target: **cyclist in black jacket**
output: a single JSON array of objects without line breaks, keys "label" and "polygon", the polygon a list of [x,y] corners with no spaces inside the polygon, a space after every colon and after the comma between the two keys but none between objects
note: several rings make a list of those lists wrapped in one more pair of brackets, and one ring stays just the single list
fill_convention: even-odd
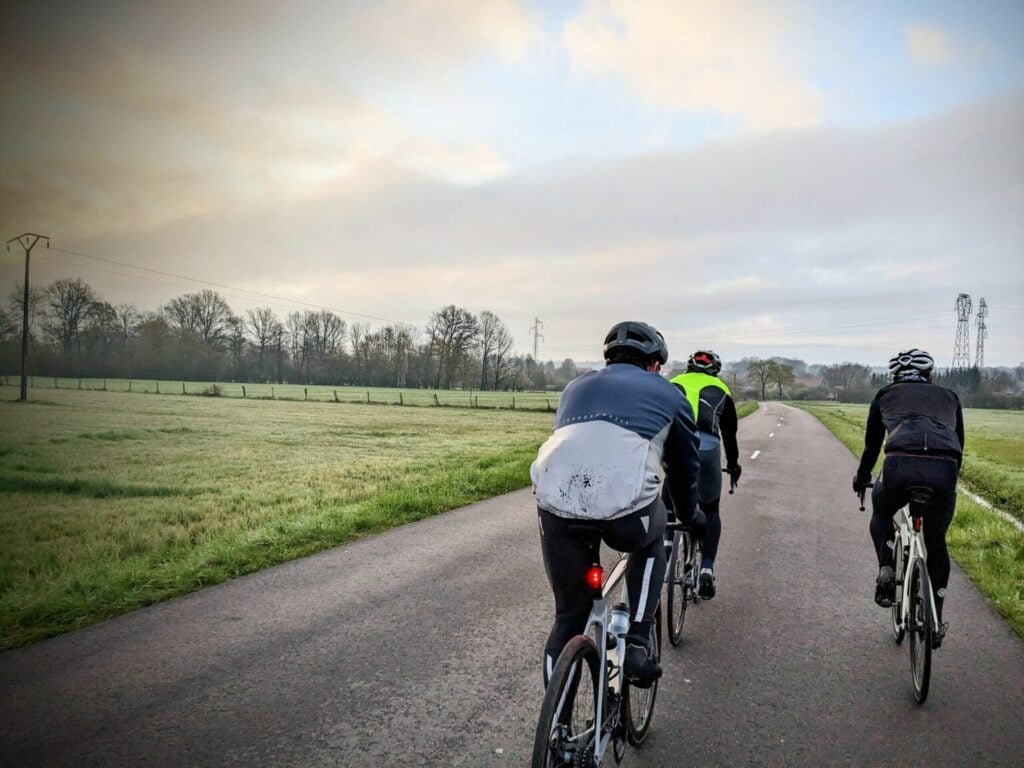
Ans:
[{"label": "cyclist in black jacket", "polygon": [[871,482],[871,473],[887,433],[882,474],[873,486],[870,530],[879,565],[875,596],[875,602],[884,607],[891,606],[895,596],[894,555],[888,543],[894,536],[893,516],[907,501],[907,489],[913,486],[927,486],[934,492],[925,517],[924,533],[928,571],[934,590],[940,630],[935,642],[937,648],[949,625],[942,623],[942,609],[950,572],[950,563],[946,543],[946,532],[954,514],[956,498],[956,482],[963,455],[964,433],[962,410],[958,396],[954,392],[931,382],[934,361],[927,352],[914,348],[897,354],[888,364],[895,381],[879,390],[871,404],[866,427],[865,448],[852,486],[859,495]]}]

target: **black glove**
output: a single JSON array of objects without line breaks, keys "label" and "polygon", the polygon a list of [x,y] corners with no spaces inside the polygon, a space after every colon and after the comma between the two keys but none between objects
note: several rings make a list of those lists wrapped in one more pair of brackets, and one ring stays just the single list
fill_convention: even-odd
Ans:
[{"label": "black glove", "polygon": [[856,474],[853,479],[852,483],[852,487],[855,494],[860,495],[866,491],[871,484],[871,476],[863,477],[859,474]]},{"label": "black glove", "polygon": [[737,463],[732,463],[727,466],[727,472],[730,476],[733,484],[737,484],[741,475],[742,467]]}]

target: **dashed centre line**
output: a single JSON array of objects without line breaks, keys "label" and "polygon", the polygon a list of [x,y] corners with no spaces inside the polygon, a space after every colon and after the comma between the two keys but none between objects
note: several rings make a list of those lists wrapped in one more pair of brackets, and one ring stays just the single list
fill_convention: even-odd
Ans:
[{"label": "dashed centre line", "polygon": [[750,457],[751,461],[757,458],[761,451],[760,450],[756,450]]}]

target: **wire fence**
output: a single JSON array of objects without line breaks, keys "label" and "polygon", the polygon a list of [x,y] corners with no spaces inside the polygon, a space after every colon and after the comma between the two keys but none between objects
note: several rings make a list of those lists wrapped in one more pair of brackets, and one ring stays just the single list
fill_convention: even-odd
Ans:
[{"label": "wire fence", "polygon": [[[457,390],[439,390],[318,385],[126,379],[77,378],[29,376],[29,388],[37,390],[73,390],[185,396],[203,396],[246,399],[354,403],[424,407],[452,407],[544,411],[554,411],[558,406],[560,392],[521,392]],[[20,376],[0,376],[0,386],[18,388]]]}]

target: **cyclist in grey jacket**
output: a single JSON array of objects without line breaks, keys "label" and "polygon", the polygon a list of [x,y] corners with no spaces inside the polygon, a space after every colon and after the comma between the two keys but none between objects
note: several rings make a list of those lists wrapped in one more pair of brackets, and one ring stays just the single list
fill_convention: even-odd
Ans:
[{"label": "cyclist in grey jacket", "polygon": [[873,486],[870,530],[879,565],[874,601],[884,607],[891,606],[895,596],[894,557],[888,543],[894,536],[893,516],[907,501],[908,489],[914,486],[930,487],[934,493],[925,518],[924,532],[928,573],[934,589],[940,631],[933,643],[940,645],[946,628],[940,619],[951,567],[946,542],[946,532],[954,514],[956,499],[956,482],[963,455],[964,439],[963,415],[959,398],[954,392],[931,382],[934,361],[928,353],[917,348],[898,353],[888,364],[895,381],[879,390],[870,405],[865,436],[865,448],[852,486],[859,495],[871,482],[871,473],[887,433],[882,474]]},{"label": "cyclist in grey jacket", "polygon": [[660,497],[662,484],[666,479],[682,509],[693,509],[697,503],[698,443],[691,408],[682,393],[657,373],[669,357],[663,336],[648,324],[633,321],[616,324],[607,334],[604,345],[605,369],[582,375],[570,383],[561,397],[551,437],[542,445],[530,471],[538,506],[542,551],[556,606],[555,620],[545,648],[544,680],[546,684],[558,656],[569,639],[583,630],[591,607],[591,595],[583,579],[587,568],[596,561],[601,540],[616,550],[630,553],[626,581],[632,614],[624,668],[627,678],[639,686],[649,685],[662,674],[649,646],[650,630],[665,573],[665,553],[661,542],[667,513]]}]

